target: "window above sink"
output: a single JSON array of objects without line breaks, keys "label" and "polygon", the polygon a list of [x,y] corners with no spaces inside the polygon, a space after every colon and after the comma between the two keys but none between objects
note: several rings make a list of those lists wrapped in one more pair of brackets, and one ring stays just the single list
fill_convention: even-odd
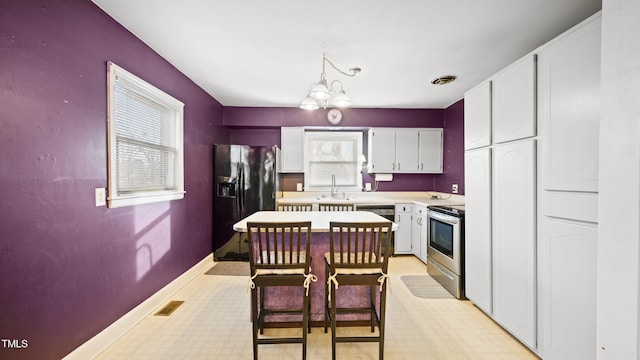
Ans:
[{"label": "window above sink", "polygon": [[362,191],[362,178],[361,171],[363,163],[362,157],[363,151],[363,132],[333,131],[328,132],[320,131],[305,131],[304,148],[305,167],[304,172],[305,191],[336,191],[340,193],[351,191]]}]

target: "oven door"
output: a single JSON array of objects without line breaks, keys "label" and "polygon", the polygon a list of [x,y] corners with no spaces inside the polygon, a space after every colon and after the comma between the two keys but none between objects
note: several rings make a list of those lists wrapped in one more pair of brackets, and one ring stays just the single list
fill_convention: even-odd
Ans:
[{"label": "oven door", "polygon": [[428,233],[428,238],[427,255],[456,274],[461,276],[461,270],[460,227],[460,220],[459,218],[432,211],[428,211],[428,222],[429,226]]}]

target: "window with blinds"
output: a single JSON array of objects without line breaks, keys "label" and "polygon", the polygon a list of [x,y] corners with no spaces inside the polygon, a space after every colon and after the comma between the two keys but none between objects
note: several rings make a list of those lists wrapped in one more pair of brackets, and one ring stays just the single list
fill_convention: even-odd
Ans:
[{"label": "window with blinds", "polygon": [[332,186],[332,179],[335,179],[335,185],[339,191],[362,191],[362,177],[361,173],[362,165],[361,155],[363,147],[362,142],[362,132],[324,131],[306,131],[305,136],[305,183],[307,189],[315,191],[329,191]]},{"label": "window with blinds", "polygon": [[109,61],[109,87],[108,92],[109,110],[108,119],[109,141],[108,151],[109,163],[109,207],[117,207],[184,198],[183,163],[183,112],[184,104]]}]

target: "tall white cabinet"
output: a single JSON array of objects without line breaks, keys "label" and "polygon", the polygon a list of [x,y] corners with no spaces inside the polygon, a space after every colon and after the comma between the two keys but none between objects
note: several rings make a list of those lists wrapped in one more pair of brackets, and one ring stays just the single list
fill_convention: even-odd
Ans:
[{"label": "tall white cabinet", "polygon": [[598,14],[541,48],[538,55],[539,65],[538,115],[541,135],[540,139],[539,240],[538,254],[540,281],[540,302],[539,311],[542,357],[546,359],[596,359],[597,231],[598,169],[598,155],[600,107],[600,66],[601,20]]},{"label": "tall white cabinet", "polygon": [[467,297],[513,335],[544,359],[596,359],[596,281],[598,160],[600,53],[600,14],[596,14],[469,91],[465,95],[465,186],[466,190],[465,289]]},{"label": "tall white cabinet", "polygon": [[[482,148],[465,152],[465,212],[470,215],[465,217],[466,238],[465,243],[465,296],[471,300],[487,314],[492,314],[492,272],[491,215],[491,148]],[[465,98],[465,107],[468,105]]]}]

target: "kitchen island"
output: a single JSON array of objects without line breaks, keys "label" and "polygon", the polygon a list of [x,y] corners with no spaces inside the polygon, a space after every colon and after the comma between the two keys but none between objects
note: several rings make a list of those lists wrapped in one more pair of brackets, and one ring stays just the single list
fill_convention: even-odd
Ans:
[{"label": "kitchen island", "polygon": [[[284,211],[259,211],[234,224],[233,229],[238,232],[247,233],[247,222],[286,222],[311,221],[312,240],[311,247],[311,272],[318,277],[318,281],[311,284],[311,321],[316,323],[324,320],[325,267],[324,254],[329,252],[329,222],[384,222],[389,220],[374,213],[365,211],[352,211],[348,212],[332,211],[325,212],[315,211],[302,212]],[[265,294],[265,303],[267,307],[280,308],[295,307],[295,300],[301,298],[302,287],[294,288],[266,289]],[[342,286],[339,291],[349,292],[342,298],[354,301],[348,305],[362,306],[361,302],[368,302],[368,293],[362,288]],[[282,316],[278,317],[274,316],[275,322],[284,320]],[[399,227],[394,223],[392,227],[393,232]],[[290,306],[293,298],[293,306]]]}]

